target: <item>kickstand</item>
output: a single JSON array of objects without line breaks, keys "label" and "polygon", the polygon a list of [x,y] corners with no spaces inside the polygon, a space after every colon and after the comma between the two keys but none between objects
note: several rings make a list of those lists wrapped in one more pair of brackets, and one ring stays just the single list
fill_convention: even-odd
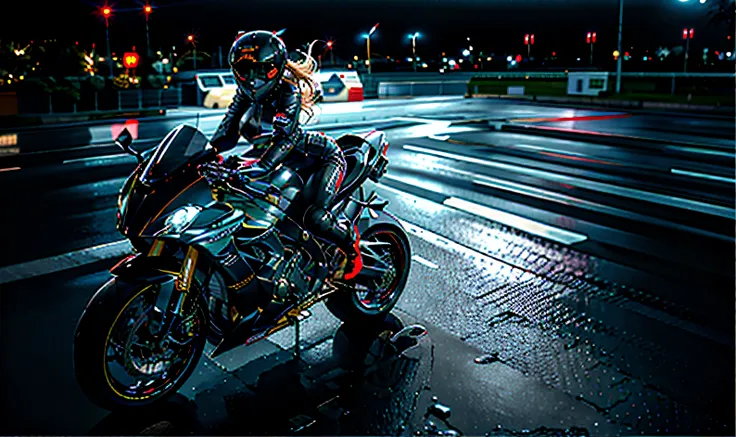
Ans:
[{"label": "kickstand", "polygon": [[300,360],[300,316],[291,317],[291,323],[294,324],[295,330],[295,338],[294,349],[293,354],[296,361]]}]

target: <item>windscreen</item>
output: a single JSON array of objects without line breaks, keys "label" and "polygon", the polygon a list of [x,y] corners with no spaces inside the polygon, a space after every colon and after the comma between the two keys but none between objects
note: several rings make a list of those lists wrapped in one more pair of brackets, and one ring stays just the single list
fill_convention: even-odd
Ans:
[{"label": "windscreen", "polygon": [[168,176],[184,165],[186,165],[190,158],[204,150],[208,143],[207,137],[194,127],[186,125],[182,125],[170,132],[159,145],[145,167],[142,179],[143,183],[154,183]]}]

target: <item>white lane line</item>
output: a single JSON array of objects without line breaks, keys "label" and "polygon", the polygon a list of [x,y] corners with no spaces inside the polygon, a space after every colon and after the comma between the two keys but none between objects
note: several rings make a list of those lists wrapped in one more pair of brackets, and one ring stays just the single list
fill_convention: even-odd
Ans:
[{"label": "white lane line", "polygon": [[690,147],[674,146],[667,146],[667,148],[674,150],[695,153],[710,155],[719,156],[729,158],[734,158],[734,152],[726,152],[707,149],[694,148]]},{"label": "white lane line", "polygon": [[413,255],[411,259],[420,264],[430,268],[433,269],[438,269],[439,267],[438,265],[418,255]]},{"label": "white lane line", "polygon": [[450,197],[443,202],[444,204],[492,221],[500,223],[526,232],[535,235],[567,245],[571,245],[577,243],[587,240],[588,236],[552,226],[519,216],[454,197]]},{"label": "white lane line", "polygon": [[133,248],[127,239],[82,249],[64,254],[4,267],[0,267],[0,285],[22,280],[46,274],[58,272],[93,263],[97,261],[113,258],[125,256],[133,253]]},{"label": "white lane line", "polygon": [[701,212],[706,214],[729,218],[733,218],[733,209],[688,199],[676,197],[603,183],[520,166],[507,164],[460,155],[412,145],[403,145],[404,149],[429,155],[437,156],[489,167],[497,168],[512,172],[525,174],[559,182],[604,193],[608,193],[639,200]]},{"label": "white lane line", "polygon": [[683,170],[675,168],[671,168],[671,173],[679,175],[689,176],[693,177],[706,179],[713,180],[730,183],[736,183],[736,179],[720,176],[703,173],[693,172],[694,171]]},{"label": "white lane line", "polygon": [[[446,207],[455,209],[495,222],[541,237],[566,245],[572,245],[587,240],[588,236],[549,225],[524,217],[519,216],[489,207],[471,202],[455,197],[448,197],[441,203]],[[407,195],[416,197],[428,202],[439,205],[440,204],[428,199],[390,187],[384,184],[378,184],[381,188],[385,188],[403,196]],[[408,185],[416,186],[416,182],[397,177],[389,174],[383,177],[401,182]],[[420,187],[426,190],[436,192],[428,187]],[[443,193],[436,194],[444,195]]]},{"label": "white lane line", "polygon": [[451,137],[448,135],[440,135],[442,136],[435,135],[431,134],[433,135],[428,135],[428,138],[439,141],[445,141]]},{"label": "white lane line", "polygon": [[463,245],[439,235],[412,223],[399,219],[400,224],[411,234],[428,242],[442,249],[457,253],[472,259],[480,258],[487,259],[491,259],[489,256],[469,247]]},{"label": "white lane line", "polygon": [[132,157],[132,155],[125,153],[120,154],[96,156],[95,156],[65,160],[61,164],[65,164],[77,162],[91,161],[96,160],[103,161],[117,158],[122,157]]},{"label": "white lane line", "polygon": [[9,168],[4,168],[0,169],[0,172],[10,171],[14,171],[19,170],[22,168],[20,167],[11,167]]}]

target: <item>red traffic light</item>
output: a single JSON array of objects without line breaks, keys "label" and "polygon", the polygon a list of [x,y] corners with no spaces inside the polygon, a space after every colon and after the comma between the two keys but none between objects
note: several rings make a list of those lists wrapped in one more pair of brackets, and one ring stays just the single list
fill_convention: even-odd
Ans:
[{"label": "red traffic light", "polygon": [[691,28],[689,31],[689,38],[692,39],[693,39],[694,35],[694,29]]},{"label": "red traffic light", "polygon": [[687,29],[683,29],[682,34],[683,41],[684,39],[685,41],[688,37],[688,31]]},{"label": "red traffic light", "polygon": [[530,39],[530,35],[528,34],[526,34],[524,38],[524,42],[525,44],[529,44]]},{"label": "red traffic light", "polygon": [[586,43],[590,44],[591,42],[592,34],[593,33],[589,32],[588,31],[586,39]]},{"label": "red traffic light", "polygon": [[101,11],[103,15],[103,16],[107,17],[111,15],[112,11],[110,7],[103,7]]},{"label": "red traffic light", "polygon": [[136,68],[138,65],[140,58],[138,54],[134,52],[126,52],[123,56],[123,65],[127,68]]},{"label": "red traffic light", "polygon": [[535,37],[533,33],[530,37],[530,41],[532,45],[534,45],[534,41]]},{"label": "red traffic light", "polygon": [[592,37],[592,42],[596,44],[597,34],[596,32],[593,32]]}]

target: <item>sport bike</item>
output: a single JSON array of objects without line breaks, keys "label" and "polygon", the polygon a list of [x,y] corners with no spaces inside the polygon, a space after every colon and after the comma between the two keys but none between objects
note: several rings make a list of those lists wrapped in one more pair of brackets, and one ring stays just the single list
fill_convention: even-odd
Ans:
[{"label": "sport bike", "polygon": [[171,131],[157,147],[141,152],[130,147],[134,138],[124,129],[115,142],[138,160],[138,165],[125,182],[118,197],[117,228],[127,238],[136,252],[110,269],[112,276],[90,299],[77,325],[74,341],[74,365],[77,381],[86,395],[99,406],[110,409],[144,406],[164,399],[176,392],[192,373],[209,341],[208,354],[212,359],[236,347],[248,346],[310,315],[308,308],[323,300],[330,312],[347,324],[363,324],[383,321],[400,297],[408,277],[411,257],[408,236],[397,219],[384,210],[388,202],[363,187],[368,179],[377,181],[386,173],[388,143],[383,132],[342,135],[337,141],[346,156],[347,170],[331,209],[342,225],[357,227],[364,268],[351,281],[333,279],[342,259],[335,245],[312,234],[303,224],[304,212],[309,205],[299,194],[311,175],[282,164],[262,179],[231,183],[238,170],[253,164],[253,160],[234,157],[222,160],[199,129],[184,124]]}]

